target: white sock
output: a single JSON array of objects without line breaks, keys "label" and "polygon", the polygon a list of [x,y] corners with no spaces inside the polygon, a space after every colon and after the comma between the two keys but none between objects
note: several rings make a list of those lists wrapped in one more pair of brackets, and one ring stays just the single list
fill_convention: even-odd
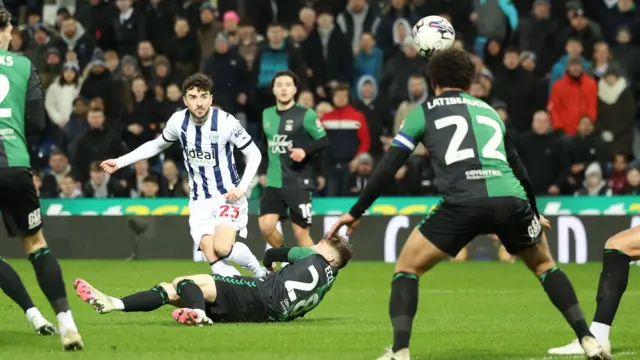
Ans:
[{"label": "white sock", "polygon": [[42,315],[36,307],[31,307],[33,308],[30,308],[25,312],[27,320],[30,322],[35,318],[39,317],[43,317]]},{"label": "white sock", "polygon": [[262,267],[254,254],[250,250],[247,245],[241,242],[236,242],[233,246],[230,253],[226,259],[232,262],[236,263],[242,267],[248,270],[257,277],[262,277],[266,274],[266,270]]},{"label": "white sock", "polygon": [[125,308],[124,304],[121,299],[113,297],[110,297],[110,299],[113,305],[115,310],[119,310],[121,311],[125,309]]},{"label": "white sock", "polygon": [[590,327],[590,330],[598,341],[610,340],[609,339],[610,329],[611,327],[612,326],[596,322],[593,322]]},{"label": "white sock", "polygon": [[215,262],[213,265],[210,266],[213,274],[216,274],[227,277],[236,276],[240,275],[240,274],[237,269],[234,268],[234,267],[224,260],[223,260]]},{"label": "white sock", "polygon": [[64,312],[61,312],[56,315],[58,319],[60,332],[61,334],[65,334],[68,331],[73,331],[77,332],[78,331],[75,323],[72,316],[71,310],[68,310]]}]

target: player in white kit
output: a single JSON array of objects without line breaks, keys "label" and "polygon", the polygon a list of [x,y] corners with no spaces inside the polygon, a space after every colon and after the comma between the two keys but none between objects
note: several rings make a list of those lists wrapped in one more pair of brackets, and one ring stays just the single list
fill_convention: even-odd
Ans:
[{"label": "player in white kit", "polygon": [[[177,141],[182,145],[186,168],[189,174],[190,196],[189,208],[190,212],[189,222],[192,239],[204,254],[214,273],[225,276],[239,275],[238,271],[226,261],[231,261],[250,271],[257,277],[266,276],[266,271],[245,244],[235,241],[237,233],[246,234],[246,227],[248,220],[248,204],[245,194],[258,169],[262,157],[260,151],[245,130],[234,116],[216,108],[212,108],[211,81],[205,74],[196,73],[187,78],[183,84],[183,99],[187,109],[174,113],[168,121],[162,135],[142,145],[131,152],[116,159],[105,160],[100,166],[109,174],[138,161],[152,157],[164,150]],[[239,148],[248,159],[242,179],[238,176],[233,157],[233,147]]]}]

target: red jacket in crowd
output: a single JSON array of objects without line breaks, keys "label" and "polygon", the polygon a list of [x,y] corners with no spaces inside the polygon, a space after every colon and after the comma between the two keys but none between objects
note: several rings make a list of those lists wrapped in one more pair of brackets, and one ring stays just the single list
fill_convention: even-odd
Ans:
[{"label": "red jacket in crowd", "polygon": [[327,156],[329,163],[348,163],[358,155],[369,151],[371,140],[367,120],[362,112],[358,111],[351,104],[343,108],[336,108],[332,111],[325,114],[321,119],[331,145],[327,152]]},{"label": "red jacket in crowd", "polygon": [[573,135],[576,133],[580,117],[587,116],[594,121],[597,117],[597,83],[594,79],[583,73],[577,80],[566,74],[553,85],[548,103],[548,110],[550,114],[553,128],[557,130],[561,130],[568,135]]}]

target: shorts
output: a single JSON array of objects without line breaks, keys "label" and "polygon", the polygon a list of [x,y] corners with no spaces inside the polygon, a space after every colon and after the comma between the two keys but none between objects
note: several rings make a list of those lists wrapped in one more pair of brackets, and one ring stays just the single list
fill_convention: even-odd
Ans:
[{"label": "shorts", "polygon": [[418,225],[420,232],[432,243],[442,251],[453,257],[478,235],[495,233],[510,254],[516,254],[539,243],[541,238],[542,231],[540,223],[528,201],[514,197],[499,197],[479,200],[473,200],[454,204],[444,201]]},{"label": "shorts", "polygon": [[222,196],[212,198],[197,200],[190,200],[189,207],[190,214],[189,219],[190,233],[195,244],[199,246],[201,240],[204,235],[213,235],[214,233],[216,224],[221,222],[230,224],[235,227],[241,237],[246,238],[248,218],[248,200],[244,197],[234,204],[228,204],[226,199]]},{"label": "shorts", "polygon": [[225,277],[218,275],[213,275],[217,294],[215,302],[207,304],[206,309],[207,316],[215,322],[228,322],[232,323],[245,322],[263,322],[267,321],[268,307],[268,302],[264,293],[261,289],[262,283],[256,278],[239,276],[229,277]]},{"label": "shorts", "polygon": [[42,227],[42,221],[39,198],[33,182],[32,173],[30,169],[24,167],[0,168],[0,209],[8,234],[12,237],[21,237],[35,235]]},{"label": "shorts", "polygon": [[260,215],[271,214],[277,214],[282,219],[290,218],[293,223],[303,228],[307,228],[311,226],[312,222],[312,208],[311,193],[309,190],[292,188],[283,188],[265,187],[260,203]]}]

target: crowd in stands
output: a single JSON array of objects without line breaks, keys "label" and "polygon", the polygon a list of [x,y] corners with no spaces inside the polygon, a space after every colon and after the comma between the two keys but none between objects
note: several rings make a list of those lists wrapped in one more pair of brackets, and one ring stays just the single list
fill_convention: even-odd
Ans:
[{"label": "crowd in stands", "polygon": [[[181,82],[188,75],[199,70],[212,77],[214,104],[237,117],[257,142],[265,142],[261,135],[261,111],[275,103],[270,87],[273,74],[288,67],[300,77],[298,103],[316,110],[328,133],[331,146],[321,157],[316,191],[318,196],[357,196],[409,111],[433,95],[426,71],[427,60],[418,55],[411,37],[412,26],[423,16],[439,15],[449,19],[457,30],[455,45],[471,52],[478,71],[469,93],[488,102],[501,116],[515,142],[538,195],[609,195],[640,194],[640,145],[637,114],[640,83],[640,13],[633,0],[314,0],[77,0],[73,6],[59,7],[54,18],[44,19],[43,7],[34,1],[3,0],[20,25],[14,31],[10,50],[29,57],[39,72],[46,95],[46,110],[49,122],[45,135],[29,139],[34,175],[41,197],[61,198],[94,197],[186,197],[189,189],[183,171],[181,150],[176,144],[159,157],[135,164],[131,169],[110,177],[98,165],[101,160],[117,157],[160,134],[170,114],[183,108]],[[385,196],[437,195],[439,185],[422,146],[385,189]],[[260,181],[256,178],[253,196],[259,196]],[[345,120],[360,126],[342,126]],[[235,154],[241,168],[242,154]],[[344,147],[346,138],[355,146]]]}]

